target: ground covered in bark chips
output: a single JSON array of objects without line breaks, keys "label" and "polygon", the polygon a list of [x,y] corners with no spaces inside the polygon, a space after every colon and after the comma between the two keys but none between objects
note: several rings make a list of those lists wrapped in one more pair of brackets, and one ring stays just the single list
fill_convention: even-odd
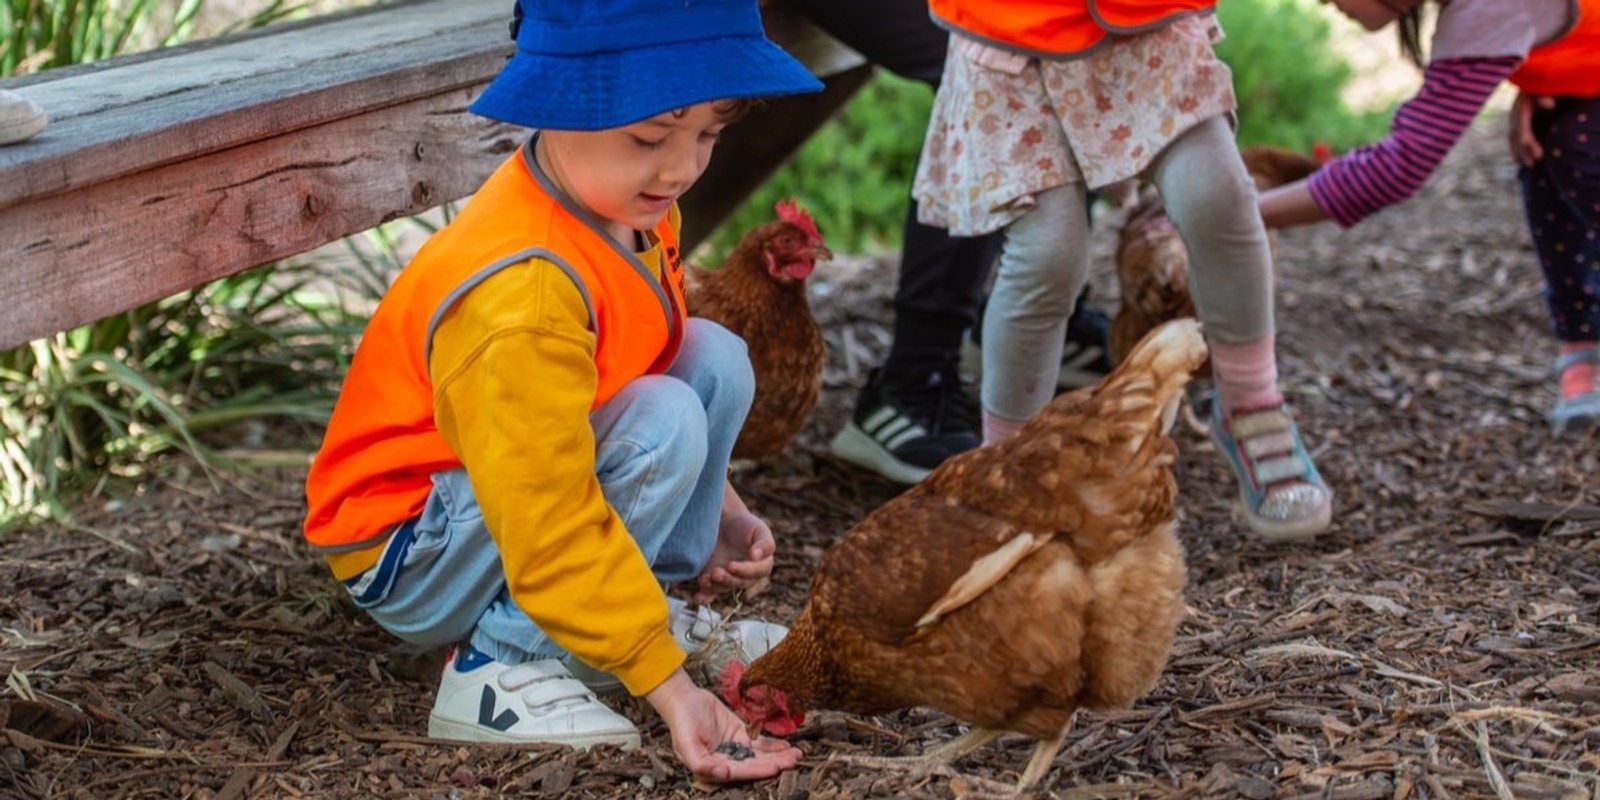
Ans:
[{"label": "ground covered in bark chips", "polygon": [[[1328,224],[1280,238],[1282,374],[1322,471],[1337,491],[1336,529],[1311,545],[1265,546],[1242,529],[1227,468],[1202,438],[1179,426],[1182,533],[1191,569],[1187,616],[1161,683],[1130,711],[1082,715],[1038,794],[1051,797],[1338,798],[1600,798],[1600,438],[1552,439],[1542,418],[1555,391],[1541,290],[1497,126],[1485,126],[1455,153],[1421,198],[1344,234]],[[177,464],[145,495],[86,512],[80,528],[32,527],[0,539],[0,798],[482,798],[503,796],[789,798],[952,795],[948,775],[921,779],[829,759],[838,754],[910,755],[957,735],[960,726],[941,713],[918,709],[871,719],[819,713],[794,739],[809,758],[781,779],[724,787],[698,787],[677,763],[662,725],[644,713],[645,746],[634,753],[464,745],[425,738],[437,660],[407,651],[354,608],[299,539],[302,472],[290,468],[257,485],[215,487]],[[823,404],[800,441],[782,457],[735,475],[753,508],[769,517],[782,545],[770,590],[726,612],[790,620],[803,603],[810,574],[825,546],[898,488],[829,457],[824,444],[849,413],[855,390],[885,348],[894,259],[841,257],[813,286],[835,355]],[[1009,736],[956,764],[961,771],[1012,782],[1025,764],[1029,741]],[[1116,213],[1100,217],[1097,264],[1107,266]]]}]

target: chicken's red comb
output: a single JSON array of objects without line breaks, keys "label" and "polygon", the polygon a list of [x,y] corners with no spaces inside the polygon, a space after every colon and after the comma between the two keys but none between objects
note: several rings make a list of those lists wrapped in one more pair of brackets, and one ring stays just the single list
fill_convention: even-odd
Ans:
[{"label": "chicken's red comb", "polygon": [[820,239],[821,235],[812,216],[805,210],[792,198],[785,198],[776,203],[775,210],[780,220],[794,224],[802,229],[811,238]]},{"label": "chicken's red comb", "polygon": [[745,666],[738,658],[732,658],[723,670],[719,678],[721,696],[731,707],[737,710],[742,707],[742,700],[739,690],[739,683],[745,671]]}]

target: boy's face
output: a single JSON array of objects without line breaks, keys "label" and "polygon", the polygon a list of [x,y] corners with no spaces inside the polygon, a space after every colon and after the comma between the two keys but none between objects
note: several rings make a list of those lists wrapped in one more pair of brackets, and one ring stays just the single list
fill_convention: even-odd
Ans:
[{"label": "boy's face", "polygon": [[631,230],[649,230],[659,223],[670,207],[703,174],[716,141],[727,124],[712,103],[702,103],[619,128],[588,132],[546,130],[539,139],[546,158],[542,164],[568,196],[609,224],[609,232],[620,242],[632,244]]}]

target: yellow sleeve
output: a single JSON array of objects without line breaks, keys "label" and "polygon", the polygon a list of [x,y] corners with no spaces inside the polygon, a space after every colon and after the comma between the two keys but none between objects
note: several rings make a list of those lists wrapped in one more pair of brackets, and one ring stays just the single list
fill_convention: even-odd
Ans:
[{"label": "yellow sleeve", "polygon": [[537,259],[504,269],[480,283],[446,312],[435,333],[431,358],[438,428],[465,465],[488,530],[500,549],[512,599],[555,641],[591,666],[616,674],[636,696],[656,687],[684,662],[684,654],[669,633],[666,598],[632,536],[603,496],[595,470],[595,438],[589,415],[598,384],[594,340],[584,299],[571,277],[549,261]]}]

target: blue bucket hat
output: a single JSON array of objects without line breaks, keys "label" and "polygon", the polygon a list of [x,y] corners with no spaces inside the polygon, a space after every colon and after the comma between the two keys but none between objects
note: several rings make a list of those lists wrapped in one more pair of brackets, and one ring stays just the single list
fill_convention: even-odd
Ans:
[{"label": "blue bucket hat", "polygon": [[478,115],[531,128],[587,131],[619,127],[700,102],[811,92],[823,87],[807,68],[766,37],[756,0],[517,0],[516,52],[469,109]]}]

